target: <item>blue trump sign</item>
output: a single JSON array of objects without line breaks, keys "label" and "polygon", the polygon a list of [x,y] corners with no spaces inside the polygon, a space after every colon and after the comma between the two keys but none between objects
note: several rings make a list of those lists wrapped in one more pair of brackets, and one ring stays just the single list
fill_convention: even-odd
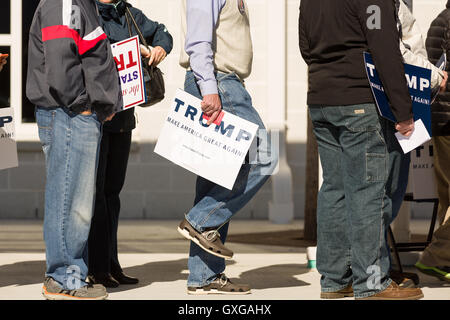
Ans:
[{"label": "blue trump sign", "polygon": [[[431,110],[430,106],[431,102],[431,70],[408,64],[404,64],[405,74],[411,97],[413,106],[414,120],[416,121],[420,119],[422,120],[430,136],[432,136],[431,125]],[[365,66],[371,89],[375,99],[376,104],[381,115],[382,116],[394,122],[397,122],[395,117],[391,109],[390,105],[374,63],[372,57],[369,53],[365,52],[364,55]]]}]

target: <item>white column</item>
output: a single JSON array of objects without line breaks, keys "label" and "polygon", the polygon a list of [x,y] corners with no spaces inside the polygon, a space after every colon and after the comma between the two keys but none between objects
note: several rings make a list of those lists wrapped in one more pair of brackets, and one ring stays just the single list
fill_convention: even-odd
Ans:
[{"label": "white column", "polygon": [[286,104],[287,97],[286,90],[287,53],[286,38],[287,31],[286,22],[286,14],[287,0],[267,0],[267,42],[268,46],[267,63],[268,77],[267,81],[268,89],[267,93],[268,109],[267,124],[269,131],[279,131],[279,169],[276,175],[272,176],[273,199],[269,204],[269,218],[271,222],[282,224],[291,222],[294,217],[294,210],[292,194],[292,175],[287,161],[286,138],[286,117],[287,119]]}]

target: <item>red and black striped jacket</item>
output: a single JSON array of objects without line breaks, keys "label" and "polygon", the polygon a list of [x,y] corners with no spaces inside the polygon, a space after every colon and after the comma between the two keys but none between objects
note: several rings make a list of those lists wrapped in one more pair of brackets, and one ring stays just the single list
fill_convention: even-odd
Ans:
[{"label": "red and black striped jacket", "polygon": [[98,10],[94,0],[41,0],[34,17],[30,30],[29,51],[28,55],[29,65],[27,81],[27,97],[33,103],[41,107],[65,107],[76,113],[88,110],[96,112],[99,120],[102,121],[108,116],[122,107],[122,99],[117,70],[107,37],[100,26]]}]

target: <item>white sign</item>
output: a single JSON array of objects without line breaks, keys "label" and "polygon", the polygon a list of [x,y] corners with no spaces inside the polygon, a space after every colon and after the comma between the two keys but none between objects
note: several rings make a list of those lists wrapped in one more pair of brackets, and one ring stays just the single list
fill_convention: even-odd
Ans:
[{"label": "white sign", "polygon": [[418,147],[431,140],[431,138],[421,118],[420,120],[415,121],[415,125],[413,133],[410,137],[406,137],[399,133],[400,132],[395,133],[400,145],[402,148],[404,153],[406,154],[410,152]]},{"label": "white sign", "polygon": [[232,190],[236,179],[250,147],[259,127],[255,124],[226,112],[222,112],[219,120],[209,126],[203,116],[201,105],[201,100],[179,89],[174,99],[157,143],[155,152],[178,165],[200,176],[226,188]]},{"label": "white sign", "polygon": [[413,187],[413,197],[418,200],[423,199],[436,199],[438,198],[436,185],[435,180],[434,168],[433,147],[431,141],[411,152],[411,171]]},{"label": "white sign", "polygon": [[17,167],[18,165],[17,145],[16,142],[15,132],[14,115],[13,108],[0,108],[0,170],[10,168]]},{"label": "white sign", "polygon": [[119,74],[119,78],[123,96],[123,106],[124,104],[123,111],[143,103],[146,101],[145,94],[144,80],[141,59],[139,40],[138,36],[137,36],[112,44],[112,51],[117,67]]}]

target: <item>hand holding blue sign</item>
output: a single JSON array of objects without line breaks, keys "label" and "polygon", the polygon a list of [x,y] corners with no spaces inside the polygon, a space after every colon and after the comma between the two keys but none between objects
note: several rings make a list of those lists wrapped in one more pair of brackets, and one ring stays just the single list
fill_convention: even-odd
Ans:
[{"label": "hand holding blue sign", "polygon": [[395,127],[399,134],[396,135],[405,153],[429,140],[432,135],[431,128],[431,70],[408,64],[404,64],[405,75],[412,101],[414,119],[398,122],[393,113],[388,99],[385,93],[383,85],[377,72],[376,67],[370,54],[365,51],[364,58],[367,75],[375,101],[381,116],[395,123]]}]

